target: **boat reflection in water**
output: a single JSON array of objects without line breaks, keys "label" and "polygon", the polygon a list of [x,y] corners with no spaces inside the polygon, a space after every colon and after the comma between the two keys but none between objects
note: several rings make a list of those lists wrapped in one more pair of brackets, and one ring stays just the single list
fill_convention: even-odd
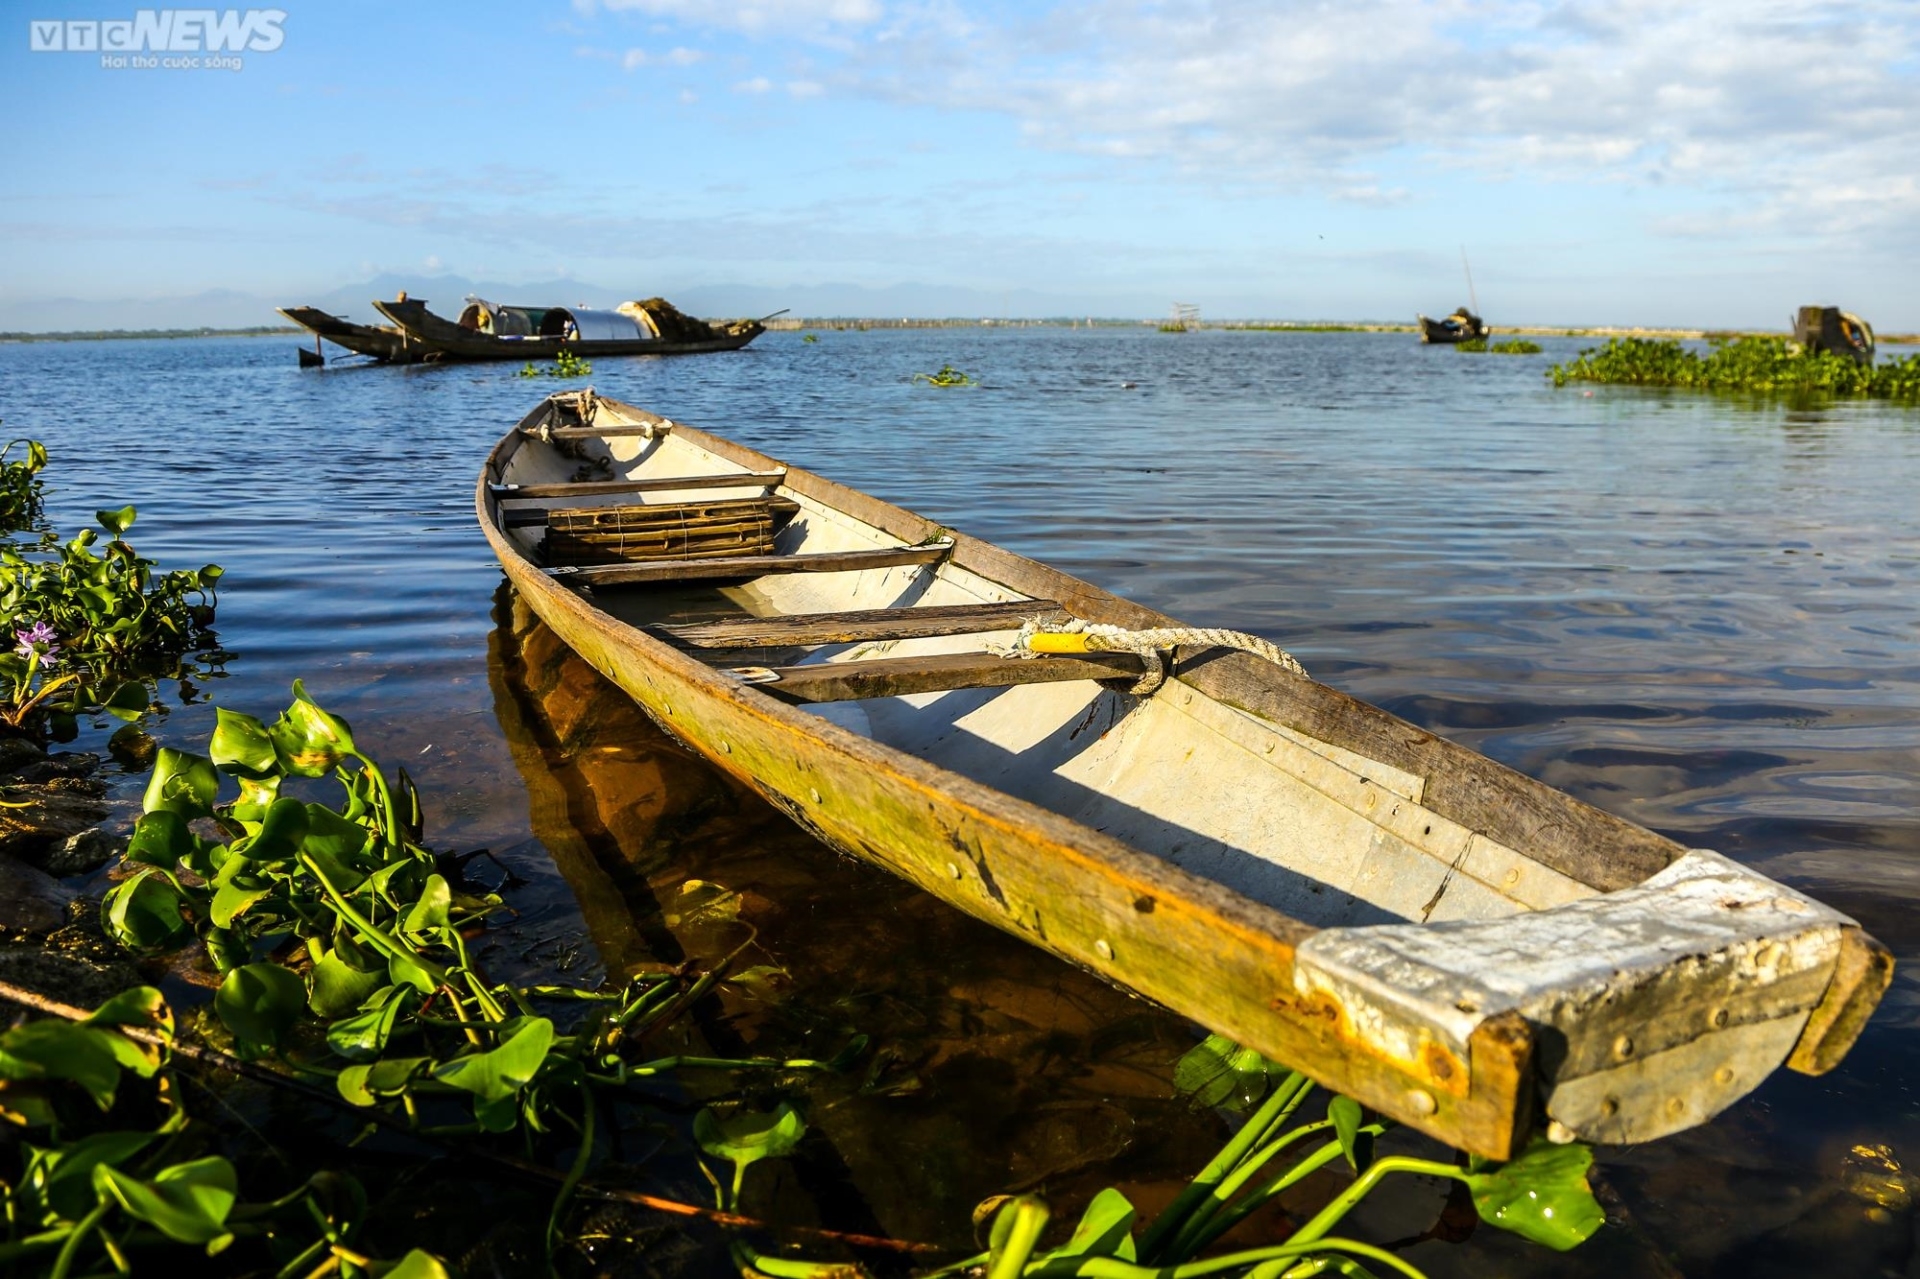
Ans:
[{"label": "boat reflection in water", "polygon": [[[830,852],[765,802],[680,748],[516,599],[503,592],[491,666],[498,715],[529,794],[533,827],[571,886],[611,979],[665,964],[704,970],[738,951],[728,981],[687,1020],[646,1052],[830,1057],[858,1033],[872,1036],[869,1050],[846,1074],[796,1076],[812,1136],[786,1172],[771,1164],[749,1176],[749,1211],[972,1250],[971,1211],[988,1194],[1042,1188],[1059,1215],[1074,1212],[1100,1187],[1118,1183],[1139,1205],[1158,1206],[1209,1159],[1228,1130],[1218,1117],[1174,1095],[1172,1065],[1198,1038],[1190,1024],[967,916],[890,875]],[[736,1096],[765,1082],[719,1073],[684,1076],[695,1096]],[[1302,1204],[1324,1198],[1337,1183],[1303,1187]],[[693,1182],[682,1197],[710,1201],[705,1183]]]}]

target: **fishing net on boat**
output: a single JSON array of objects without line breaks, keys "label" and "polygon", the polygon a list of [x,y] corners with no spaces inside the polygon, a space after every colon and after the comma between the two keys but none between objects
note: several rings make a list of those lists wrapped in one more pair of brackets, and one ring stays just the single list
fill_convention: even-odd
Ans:
[{"label": "fishing net on boat", "polygon": [[641,320],[662,340],[670,342],[699,342],[712,340],[719,335],[714,328],[703,321],[687,315],[663,298],[656,297],[621,305],[617,310]]}]

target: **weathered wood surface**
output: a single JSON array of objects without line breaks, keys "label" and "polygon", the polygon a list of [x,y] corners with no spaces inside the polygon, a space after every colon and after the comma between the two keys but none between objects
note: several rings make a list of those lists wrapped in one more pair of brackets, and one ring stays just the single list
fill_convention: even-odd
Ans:
[{"label": "weathered wood surface", "polygon": [[1842,929],[1840,955],[1831,981],[1819,1005],[1814,1010],[1787,1064],[1797,1072],[1810,1075],[1825,1074],[1839,1064],[1856,1040],[1891,983],[1895,960],[1885,946],[1858,926],[1849,926]]},{"label": "weathered wood surface", "polygon": [[707,475],[653,477],[640,479],[557,482],[494,486],[494,495],[503,500],[588,497],[592,496],[702,489],[721,487],[777,487],[782,481],[785,472],[776,470],[745,472],[730,472]]},{"label": "weathered wood surface", "polygon": [[549,565],[578,565],[773,554],[776,535],[801,508],[790,499],[766,497],[680,504],[632,505],[601,508],[566,508],[550,511],[541,554]]},{"label": "weathered wood surface", "polygon": [[603,426],[545,427],[527,433],[542,439],[560,442],[576,440],[630,437],[652,438],[670,433],[674,425],[669,421],[662,420],[657,422],[611,424]]},{"label": "weathered wood surface", "polygon": [[750,681],[767,693],[790,701],[811,703],[901,696],[918,693],[1089,679],[1137,678],[1144,670],[1140,657],[1130,653],[1100,653],[1074,657],[1008,658],[982,652],[849,660],[769,668],[750,668]]},{"label": "weathered wood surface", "polygon": [[951,548],[947,544],[873,550],[708,559],[692,559],[576,568],[560,567],[554,571],[570,584],[611,585],[726,580],[785,573],[861,571],[898,566],[933,564],[944,558]]},{"label": "weathered wood surface", "polygon": [[661,626],[649,629],[686,648],[717,649],[825,645],[946,636],[1017,628],[1030,617],[1051,622],[1065,620],[1066,614],[1051,600],[1022,600],[994,604],[922,606],[752,618]]}]

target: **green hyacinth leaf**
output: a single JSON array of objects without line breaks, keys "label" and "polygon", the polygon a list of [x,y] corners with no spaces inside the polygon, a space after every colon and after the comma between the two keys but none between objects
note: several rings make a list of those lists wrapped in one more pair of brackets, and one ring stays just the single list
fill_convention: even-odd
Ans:
[{"label": "green hyacinth leaf", "polygon": [[113,1032],[59,1020],[49,1019],[24,1023],[0,1035],[0,1080],[23,1082],[45,1079],[69,1081],[84,1089],[103,1112],[112,1105],[122,1071],[111,1041],[121,1038]]},{"label": "green hyacinth leaf", "polygon": [[183,914],[184,897],[165,876],[154,870],[143,870],[140,874],[117,885],[106,893],[102,903],[102,921],[107,933],[131,949],[144,950],[164,948],[183,940],[191,931],[191,926]]},{"label": "green hyacinth leaf", "polygon": [[209,1252],[217,1252],[230,1237],[225,1223],[238,1197],[238,1178],[231,1164],[223,1158],[212,1156],[168,1167],[150,1181],[142,1181],[105,1164],[97,1165],[94,1175],[96,1189],[117,1199],[128,1215],[152,1225],[163,1234],[181,1243],[208,1246]]},{"label": "green hyacinth leaf", "polygon": [[143,802],[144,812],[168,810],[188,819],[210,815],[219,791],[219,775],[211,760],[201,756],[162,746],[158,751]]},{"label": "green hyacinth leaf", "polygon": [[1590,1237],[1604,1222],[1604,1213],[1593,1194],[1586,1175],[1592,1163],[1592,1151],[1583,1144],[1557,1145],[1539,1138],[1518,1158],[1502,1165],[1487,1165],[1470,1172],[1465,1178],[1481,1220],[1557,1250],[1567,1251]]},{"label": "green hyacinth leaf", "polygon": [[346,721],[322,709],[307,696],[301,681],[295,680],[293,687],[295,700],[268,731],[281,767],[289,773],[309,777],[323,777],[355,752],[350,729]]},{"label": "green hyacinth leaf", "polygon": [[298,975],[275,963],[253,963],[242,965],[229,972],[216,993],[213,1005],[223,1024],[244,1045],[257,1049],[275,1049],[304,1013],[307,1000],[306,984]]},{"label": "green hyacinth leaf", "polygon": [[446,928],[449,924],[451,904],[451,894],[447,881],[440,874],[433,874],[428,877],[419,897],[408,914],[404,925],[405,931],[416,934],[432,929]]},{"label": "green hyacinth leaf", "polygon": [[316,1016],[330,1020],[342,1017],[363,1005],[367,999],[382,987],[391,984],[385,967],[369,971],[350,963],[338,949],[329,949],[313,964],[308,976],[308,1004]]},{"label": "green hyacinth leaf", "polygon": [[531,1080],[545,1060],[554,1038],[553,1023],[545,1018],[518,1018],[518,1029],[492,1050],[461,1057],[435,1066],[433,1077],[445,1084],[472,1093],[483,1102],[497,1102],[513,1096]]},{"label": "green hyacinth leaf", "polygon": [[170,870],[196,850],[199,842],[188,829],[187,822],[176,812],[165,808],[145,813],[136,821],[124,856],[126,860]]},{"label": "green hyacinth leaf", "polygon": [[367,828],[320,804],[310,804],[307,808],[307,827],[302,846],[306,851],[345,863],[353,861],[367,845],[370,835]]},{"label": "green hyacinth leaf", "polygon": [[1372,1133],[1361,1131],[1366,1122],[1364,1112],[1359,1103],[1345,1096],[1336,1096],[1328,1103],[1327,1114],[1332,1123],[1342,1152],[1350,1166],[1355,1172],[1364,1172],[1371,1163],[1373,1154],[1373,1138]]},{"label": "green hyacinth leaf", "polygon": [[116,536],[121,535],[134,524],[137,512],[134,506],[130,505],[114,510],[100,510],[96,512],[96,520],[104,528]]},{"label": "green hyacinth leaf", "polygon": [[265,725],[258,718],[217,707],[217,725],[209,743],[209,755],[217,768],[231,774],[260,778],[278,770],[278,761],[273,742]]},{"label": "green hyacinth leaf", "polygon": [[1041,1261],[1073,1257],[1108,1257],[1130,1262],[1136,1261],[1136,1250],[1132,1232],[1137,1216],[1136,1208],[1119,1190],[1109,1187],[1101,1190],[1089,1204],[1068,1243],[1046,1255]]},{"label": "green hyacinth leaf", "polygon": [[744,1111],[722,1118],[710,1109],[704,1109],[695,1117],[694,1138],[706,1153],[744,1167],[761,1159],[783,1157],[796,1149],[806,1130],[806,1124],[791,1104],[783,1102],[773,1111],[764,1113]]},{"label": "green hyacinth leaf", "polygon": [[402,999],[390,996],[371,1009],[334,1021],[326,1034],[329,1046],[336,1054],[355,1062],[369,1062],[377,1059],[386,1047],[402,1010]]}]

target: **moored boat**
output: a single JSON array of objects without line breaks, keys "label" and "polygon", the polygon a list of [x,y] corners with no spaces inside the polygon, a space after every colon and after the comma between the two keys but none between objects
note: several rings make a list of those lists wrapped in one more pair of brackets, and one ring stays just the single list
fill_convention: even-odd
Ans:
[{"label": "moored boat", "polygon": [[715,325],[685,315],[660,298],[626,303],[611,311],[559,306],[547,307],[506,306],[470,298],[455,321],[430,312],[424,301],[401,295],[396,301],[373,303],[413,345],[423,348],[429,361],[551,360],[563,349],[580,359],[645,354],[689,354],[737,350],[765,331],[763,321],[745,320]]},{"label": "moored boat", "polygon": [[746,782],[834,847],[880,864],[960,908],[1297,1068],[1370,1106],[1474,1153],[1506,1159],[1539,1127],[1558,1140],[1644,1141],[1706,1121],[1783,1065],[1817,1075],[1841,1060],[1891,976],[1888,952],[1846,916],[1715,853],[1685,848],[1307,678],[1286,655],[1251,637],[1193,629],[1078,580],[737,444],[588,392],[546,399],[492,450],[476,491],[480,520],[516,590],[547,625],[681,741]]},{"label": "moored boat", "polygon": [[[423,347],[409,346],[406,334],[396,327],[363,325],[312,307],[297,306],[276,308],[280,314],[323,339],[342,347],[352,353],[367,356],[381,362],[413,363],[426,358],[428,352]],[[302,349],[301,367],[310,367],[324,362],[324,357],[315,359]],[[312,355],[321,355],[318,349]]]},{"label": "moored boat", "polygon": [[1461,307],[1445,318],[1436,320],[1423,315],[1417,315],[1422,341],[1431,344],[1457,344],[1464,341],[1485,339],[1491,331],[1481,318],[1467,307]]}]

